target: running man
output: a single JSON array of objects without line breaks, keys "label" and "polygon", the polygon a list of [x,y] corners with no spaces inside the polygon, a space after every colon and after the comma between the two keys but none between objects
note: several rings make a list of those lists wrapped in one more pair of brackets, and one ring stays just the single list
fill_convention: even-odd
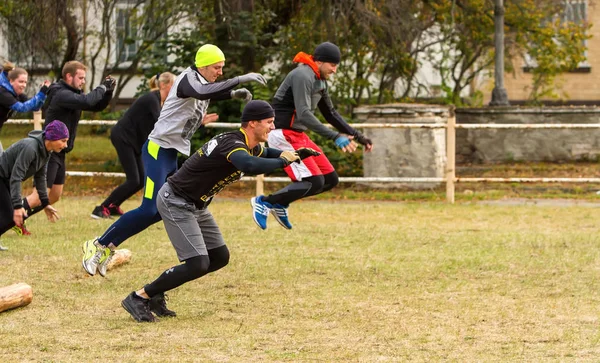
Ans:
[{"label": "running man", "polygon": [[158,193],[157,205],[171,242],[176,251],[180,264],[166,270],[153,282],[130,294],[122,301],[122,306],[138,322],[156,322],[155,315],[161,317],[176,316],[175,312],[166,307],[165,292],[220,269],[228,264],[230,255],[220,230],[214,218],[207,208],[216,194],[229,185],[237,181],[245,174],[258,174],[267,173],[286,166],[305,157],[318,155],[316,151],[308,149],[293,151],[284,151],[262,147],[260,143],[266,141],[270,131],[274,129],[274,110],[266,101],[251,101],[244,108],[241,121],[242,125],[240,130],[222,133],[216,136],[206,143],[183,164],[182,168],[167,180]]},{"label": "running man", "polygon": [[216,45],[206,44],[197,51],[194,65],[184,70],[176,79],[161,110],[160,116],[142,149],[142,158],[146,175],[144,192],[141,206],[124,214],[106,230],[103,236],[84,242],[83,250],[82,266],[88,274],[93,275],[98,271],[103,278],[116,248],[127,239],[146,229],[151,225],[161,220],[156,204],[157,193],[166,181],[167,177],[174,174],[177,169],[177,152],[190,156],[191,139],[196,130],[205,125],[218,119],[218,114],[206,114],[210,100],[222,100],[235,98],[249,101],[253,98],[251,92],[244,88],[232,90],[240,84],[254,82],[265,85],[266,81],[260,73],[250,73],[217,83],[217,78],[222,75],[225,59],[223,52]]},{"label": "running man", "polygon": [[[285,229],[292,229],[288,214],[288,207],[293,201],[329,191],[339,183],[338,175],[327,157],[304,131],[311,130],[331,140],[344,152],[354,152],[357,147],[356,141],[364,146],[366,152],[371,152],[373,145],[371,141],[352,127],[336,112],[328,93],[327,81],[336,71],[341,59],[341,52],[335,44],[328,42],[317,45],[312,56],[300,51],[293,60],[300,64],[287,75],[275,94],[273,104],[275,111],[275,130],[269,134],[268,145],[281,150],[296,150],[302,147],[308,147],[320,152],[319,156],[307,158],[300,163],[292,164],[284,169],[293,183],[274,193],[267,196],[258,196],[251,199],[253,210],[253,217],[257,225],[263,230],[267,228],[267,218],[270,212]],[[336,130],[328,129],[314,114],[317,107],[325,118]]]}]

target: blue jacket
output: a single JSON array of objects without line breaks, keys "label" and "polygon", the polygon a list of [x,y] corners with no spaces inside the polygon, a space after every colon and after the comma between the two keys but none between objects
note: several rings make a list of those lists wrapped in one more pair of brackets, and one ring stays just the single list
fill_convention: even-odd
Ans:
[{"label": "blue jacket", "polygon": [[48,90],[48,86],[43,86],[39,92],[31,99],[27,100],[26,96],[22,94],[17,96],[7,77],[7,72],[0,72],[0,127],[16,112],[26,112],[39,110],[42,106],[46,98],[46,94]]}]

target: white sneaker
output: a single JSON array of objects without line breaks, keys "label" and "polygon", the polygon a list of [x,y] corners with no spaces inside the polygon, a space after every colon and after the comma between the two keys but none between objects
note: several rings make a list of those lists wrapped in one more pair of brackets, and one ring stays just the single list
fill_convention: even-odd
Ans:
[{"label": "white sneaker", "polygon": [[103,277],[105,277],[107,272],[108,267],[113,257],[115,252],[109,248],[105,247],[102,252],[103,252],[101,257],[99,261],[98,267],[97,269],[99,274]]},{"label": "white sneaker", "polygon": [[106,248],[98,243],[97,237],[96,239],[85,241],[82,247],[84,255],[83,254],[82,265],[87,273],[93,276],[96,272],[101,259],[104,253],[103,249]]}]

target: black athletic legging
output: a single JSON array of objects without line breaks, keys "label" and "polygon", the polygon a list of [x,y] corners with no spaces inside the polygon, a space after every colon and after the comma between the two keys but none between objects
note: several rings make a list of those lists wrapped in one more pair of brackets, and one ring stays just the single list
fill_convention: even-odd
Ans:
[{"label": "black athletic legging", "polygon": [[141,156],[141,150],[136,150],[130,143],[125,141],[117,135],[111,134],[111,141],[117,152],[119,160],[126,175],[126,181],[117,187],[101,205],[108,207],[111,204],[118,206],[144,187],[144,176],[145,174]]},{"label": "black athletic legging", "polygon": [[263,200],[272,204],[279,204],[287,207],[291,203],[299,199],[322,193],[332,189],[339,183],[339,178],[337,173],[334,171],[328,174],[309,177],[293,183],[276,192],[265,197]]},{"label": "black athletic legging", "polygon": [[173,289],[187,282],[201,277],[207,274],[218,270],[228,264],[230,256],[228,248],[225,245],[208,251],[208,255],[202,255],[190,258],[184,261],[184,263],[168,269],[164,272],[153,282],[144,287],[145,292],[151,297],[156,295]]}]

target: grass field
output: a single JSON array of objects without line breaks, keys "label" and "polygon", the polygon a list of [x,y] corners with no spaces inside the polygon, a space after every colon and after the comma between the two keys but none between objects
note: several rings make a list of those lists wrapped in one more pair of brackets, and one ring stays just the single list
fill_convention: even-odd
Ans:
[{"label": "grass field", "polygon": [[[528,361],[597,361],[600,354],[600,239],[597,233],[600,209],[592,207],[521,206],[365,201],[301,201],[290,209],[294,230],[286,231],[271,218],[268,231],[261,231],[253,224],[247,199],[218,199],[210,207],[221,228],[232,254],[229,267],[169,292],[169,305],[179,316],[152,324],[137,324],[120,306],[120,302],[131,290],[139,288],[177,261],[160,222],[122,245],[134,252],[132,262],[109,272],[108,278],[87,277],[80,265],[82,241],[103,232],[110,222],[92,220],[88,215],[99,197],[68,197],[56,205],[64,216],[57,224],[49,224],[41,214],[28,221],[32,236],[18,237],[10,231],[1,240],[11,250],[0,253],[0,287],[23,281],[33,286],[34,300],[29,306],[0,313],[0,361],[55,361],[59,362],[112,361],[268,362],[335,361]],[[135,206],[136,201],[125,204],[126,210]]]}]

